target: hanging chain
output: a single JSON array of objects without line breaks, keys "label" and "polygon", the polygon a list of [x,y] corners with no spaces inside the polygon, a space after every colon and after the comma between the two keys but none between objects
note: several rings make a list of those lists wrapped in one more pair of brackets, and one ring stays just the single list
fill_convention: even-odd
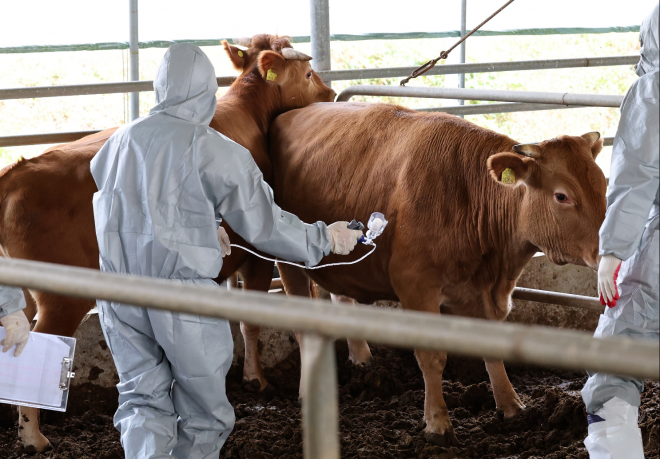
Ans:
[{"label": "hanging chain", "polygon": [[490,16],[458,41],[450,48],[446,51],[442,51],[438,57],[427,62],[412,72],[410,76],[401,81],[399,85],[403,86],[411,80],[425,73],[435,66],[438,61],[448,58],[449,53],[498,14],[515,0],[510,0]]}]

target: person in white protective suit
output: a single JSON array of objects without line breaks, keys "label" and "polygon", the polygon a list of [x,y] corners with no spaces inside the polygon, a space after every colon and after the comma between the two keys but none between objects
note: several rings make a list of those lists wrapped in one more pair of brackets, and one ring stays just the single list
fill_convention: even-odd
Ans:
[{"label": "person in white protective suit", "polygon": [[[660,217],[659,194],[659,159],[660,153],[659,130],[660,94],[658,44],[658,4],[640,28],[641,58],[636,70],[640,78],[631,86],[621,106],[621,117],[613,148],[606,217],[600,229],[600,260],[598,272],[598,287],[602,303],[608,306],[600,318],[594,337],[621,336],[659,341],[659,235]],[[588,436],[585,443],[591,459],[636,459],[644,457],[641,433],[637,422],[640,394],[644,388],[644,381],[630,377],[593,372],[581,392],[589,419]]]},{"label": "person in white protective suit", "polygon": [[17,287],[0,286],[0,324],[5,330],[5,337],[0,342],[2,346],[2,352],[6,352],[16,345],[14,356],[18,357],[22,352],[29,340],[30,325],[23,311],[26,307],[26,303],[22,288]]},{"label": "person in white protective suit", "polygon": [[[230,246],[226,233],[215,221],[223,218],[233,230],[258,249],[287,260],[314,265],[331,252],[348,255],[363,233],[348,229],[346,222],[305,224],[273,203],[273,193],[247,150],[208,127],[216,108],[217,84],[213,65],[199,47],[191,44],[175,44],[165,54],[154,82],[157,104],[146,116],[118,129],[91,161],[91,171],[99,191],[94,195],[93,206],[102,271],[163,278],[182,285],[213,285]],[[232,361],[233,343],[228,321],[224,320],[97,301],[103,331],[119,373],[119,406],[114,419],[127,458],[218,458],[222,446],[234,426],[235,416],[225,393],[225,377]]]}]

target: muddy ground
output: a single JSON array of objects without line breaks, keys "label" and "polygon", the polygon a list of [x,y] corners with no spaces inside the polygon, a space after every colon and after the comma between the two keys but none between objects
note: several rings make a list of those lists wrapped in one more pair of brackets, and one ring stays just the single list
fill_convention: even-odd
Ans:
[{"label": "muddy ground", "polygon": [[[345,343],[337,343],[337,357],[339,371],[342,457],[371,459],[412,458],[436,459],[467,458],[489,459],[502,458],[589,458],[582,443],[586,433],[586,415],[578,393],[587,378],[580,372],[562,372],[508,365],[510,380],[528,408],[520,418],[504,422],[496,410],[483,361],[450,356],[442,385],[457,437],[462,444],[460,448],[445,449],[426,443],[423,437],[423,380],[412,351],[373,347],[374,363],[366,368],[352,366],[347,360],[348,352]],[[228,395],[236,409],[237,423],[222,452],[221,457],[247,459],[302,458],[302,436],[298,401],[299,355],[293,355],[273,369],[265,371],[276,390],[268,396],[256,394],[252,388],[241,383],[240,367],[233,367],[228,378]],[[114,430],[111,417],[116,406],[116,391],[100,392],[92,386],[81,386],[73,389],[68,414],[46,412],[42,415],[43,431],[55,448],[46,454],[26,455],[17,443],[16,418],[5,405],[0,405],[0,458],[69,459],[123,459],[118,433]],[[640,417],[647,459],[658,459],[660,425],[659,412],[660,384],[647,382]]]}]

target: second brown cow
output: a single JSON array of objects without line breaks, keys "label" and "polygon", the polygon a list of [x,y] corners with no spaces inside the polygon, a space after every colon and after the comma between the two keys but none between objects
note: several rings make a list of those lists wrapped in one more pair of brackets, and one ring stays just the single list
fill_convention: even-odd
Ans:
[{"label": "second brown cow", "polygon": [[[559,137],[536,144],[518,145],[514,140],[451,115],[422,113],[392,105],[345,103],[315,105],[278,116],[270,130],[275,198],[279,205],[306,221],[332,221],[354,218],[366,222],[373,210],[384,213],[389,222],[373,255],[358,264],[308,271],[309,276],[328,291],[368,304],[381,300],[400,301],[404,309],[503,321],[509,312],[511,294],[524,267],[536,251],[543,251],[553,263],[597,266],[599,229],[606,212],[606,180],[594,160],[602,147],[599,133]],[[415,353],[424,377],[426,391],[425,414],[427,440],[440,445],[457,444],[442,392],[442,374],[447,359],[446,353],[417,349]],[[508,378],[502,361],[485,361],[497,406],[507,419],[518,415],[523,407]],[[301,269],[282,264],[279,268],[288,294],[308,295],[310,283]],[[366,342],[348,342],[354,362],[363,363],[371,357]],[[354,250],[354,260],[367,252],[367,247]],[[335,255],[323,263],[340,261]]]}]

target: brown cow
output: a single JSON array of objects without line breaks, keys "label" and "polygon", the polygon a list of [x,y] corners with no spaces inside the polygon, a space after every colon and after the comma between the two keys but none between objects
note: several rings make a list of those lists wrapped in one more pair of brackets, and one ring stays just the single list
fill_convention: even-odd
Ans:
[{"label": "brown cow", "polygon": [[[366,222],[373,210],[383,212],[390,223],[377,241],[376,252],[359,264],[305,272],[316,282],[330,292],[370,304],[378,300],[400,301],[404,309],[503,321],[509,312],[511,295],[521,271],[536,251],[543,251],[553,263],[597,266],[599,229],[606,212],[606,180],[594,159],[603,147],[598,133],[589,133],[579,137],[563,136],[536,144],[518,145],[511,139],[452,115],[416,112],[399,106],[379,104],[340,103],[315,105],[278,116],[270,130],[274,196],[279,205],[306,221],[331,221],[354,218]],[[424,377],[426,391],[425,414],[427,440],[440,445],[457,445],[440,385],[447,354],[417,349],[415,353]],[[507,419],[516,416],[524,407],[510,383],[502,361],[485,360],[497,405]],[[278,266],[288,294],[308,295],[309,283],[302,269],[284,265]],[[354,361],[367,361],[370,355],[366,342],[349,343]],[[369,248],[355,249],[353,260],[363,255]],[[507,168],[505,178],[513,173],[512,183],[503,183],[502,176]],[[330,256],[324,263],[339,261],[339,257]]]},{"label": "brown cow", "polygon": [[[90,161],[116,128],[83,138],[73,143],[52,147],[36,158],[20,161],[0,172],[0,255],[98,269],[98,252],[92,208],[92,196],[97,190],[90,172]],[[242,50],[225,42],[224,46],[234,66],[243,73],[220,100],[210,126],[248,149],[263,172],[266,180],[270,180],[272,171],[266,149],[268,126],[278,114],[319,101],[333,101],[335,94],[311,68],[308,57],[293,50],[287,37],[259,35],[241,42],[249,48]],[[32,291],[26,293],[28,304],[26,314],[31,321],[38,308],[39,314],[34,331],[69,336],[74,334],[84,316],[94,305],[93,301]],[[225,259],[218,281],[223,282],[238,269],[245,276],[245,288],[268,291],[274,263],[247,256],[244,251],[236,250]],[[19,434],[27,451],[43,451],[49,448],[49,442],[40,432],[38,426],[38,409],[20,407]],[[241,238],[226,227],[231,241],[246,244]],[[257,352],[256,341],[252,350],[246,346],[246,362]],[[278,75],[276,81],[266,81],[266,75],[269,69]],[[257,279],[266,278],[262,285],[248,282],[257,275]],[[249,326],[243,328],[246,336],[254,333]],[[257,360],[256,371],[261,371]]]}]

